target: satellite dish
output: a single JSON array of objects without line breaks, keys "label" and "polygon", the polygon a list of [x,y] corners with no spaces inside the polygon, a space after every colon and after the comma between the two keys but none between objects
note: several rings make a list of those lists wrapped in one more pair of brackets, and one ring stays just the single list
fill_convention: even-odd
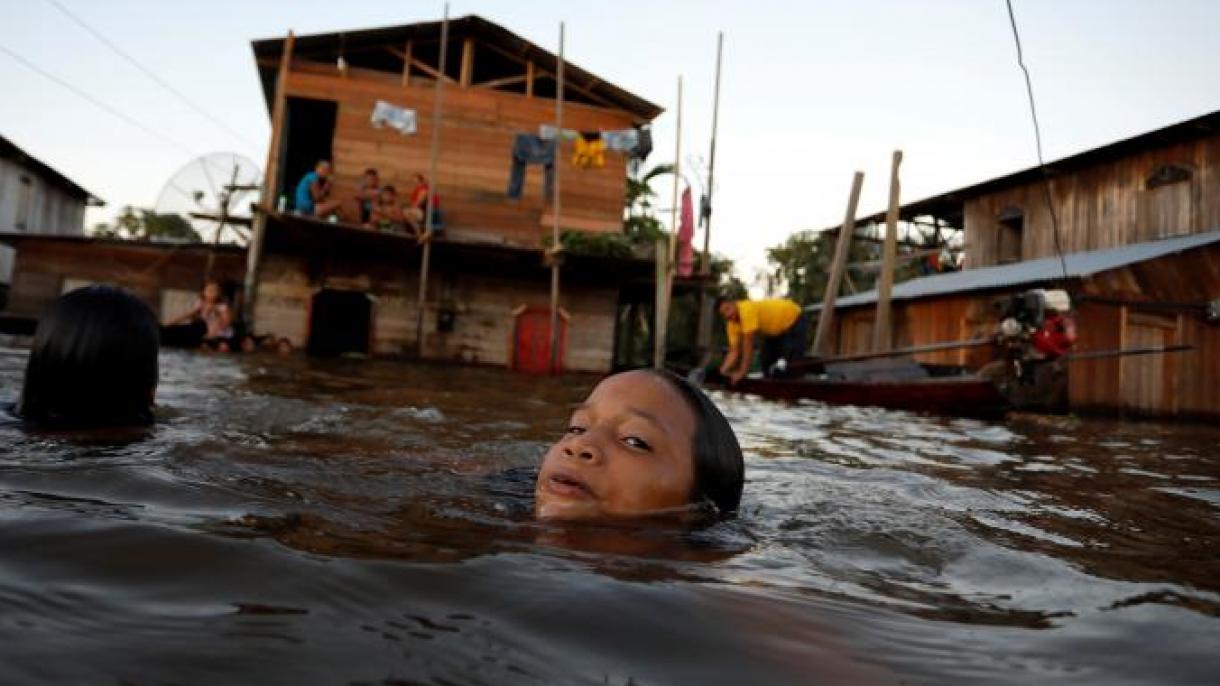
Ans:
[{"label": "satellite dish", "polygon": [[203,239],[214,243],[227,242],[246,244],[252,222],[251,205],[257,202],[261,187],[261,171],[253,161],[239,154],[227,152],[214,152],[194,159],[178,170],[162,188],[154,209],[157,214],[172,214],[184,217]]}]

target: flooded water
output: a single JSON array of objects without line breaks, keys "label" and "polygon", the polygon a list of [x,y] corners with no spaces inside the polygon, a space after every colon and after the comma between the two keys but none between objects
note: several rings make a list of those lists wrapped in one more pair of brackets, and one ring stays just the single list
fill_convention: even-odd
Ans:
[{"label": "flooded water", "polygon": [[[747,455],[747,483],[740,517],[699,531],[539,525],[531,518],[533,468],[593,379],[531,379],[493,370],[427,367],[395,363],[165,354],[162,363],[159,424],[148,431],[100,436],[28,433],[12,422],[0,426],[0,683],[390,683],[435,684],[954,683],[1215,684],[1220,659],[1220,429],[1029,416],[992,424],[815,404],[785,405],[734,395],[714,396],[738,431]],[[0,402],[16,398],[26,353],[0,349]]]}]

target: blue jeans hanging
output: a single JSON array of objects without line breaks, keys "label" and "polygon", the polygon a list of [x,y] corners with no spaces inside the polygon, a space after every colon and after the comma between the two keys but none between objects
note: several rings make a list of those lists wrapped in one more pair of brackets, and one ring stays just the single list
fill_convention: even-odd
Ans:
[{"label": "blue jeans hanging", "polygon": [[545,190],[545,197],[549,198],[553,191],[556,144],[555,139],[545,140],[536,135],[524,134],[517,134],[514,138],[511,154],[512,164],[507,194],[511,198],[518,199],[522,196],[526,167],[530,164],[540,164],[544,166]]}]

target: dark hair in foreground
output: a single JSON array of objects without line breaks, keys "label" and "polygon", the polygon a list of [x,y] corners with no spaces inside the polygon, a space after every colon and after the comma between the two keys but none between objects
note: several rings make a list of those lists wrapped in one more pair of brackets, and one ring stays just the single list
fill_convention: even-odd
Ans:
[{"label": "dark hair in foreground", "polygon": [[714,505],[719,514],[728,514],[738,508],[743,488],[744,476],[744,464],[742,452],[732,427],[718,408],[704,392],[683,378],[667,370],[650,370],[649,372],[666,381],[682,396],[695,416],[696,422],[693,450],[695,479],[691,499],[693,503]]},{"label": "dark hair in foreground", "polygon": [[75,290],[57,299],[39,322],[26,370],[23,389],[16,412],[30,422],[64,425],[134,425],[151,423],[153,398],[158,378],[159,327],[153,314],[146,305],[124,290],[108,286],[90,286]]}]

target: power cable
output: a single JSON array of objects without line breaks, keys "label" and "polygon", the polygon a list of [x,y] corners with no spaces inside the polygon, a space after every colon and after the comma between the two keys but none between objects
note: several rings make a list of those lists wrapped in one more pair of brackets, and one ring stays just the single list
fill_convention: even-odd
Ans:
[{"label": "power cable", "polygon": [[161,78],[141,63],[79,17],[71,12],[57,0],[46,0],[52,6],[87,32],[150,79],[177,98],[182,103],[216,126],[255,150],[260,149],[258,145],[252,142],[243,135],[193,101],[180,91]]},{"label": "power cable", "polygon": [[1043,189],[1051,220],[1055,247],[1060,263],[1065,283],[1069,279],[1068,270],[1061,243],[1057,216],[1050,187],[1050,174],[1044,162],[1041,133],[1036,108],[1030,72],[1024,63],[1022,45],[1016,22],[1012,4],[1012,0],[1005,0],[1016,49],[1018,64],[1024,75],[1028,99],[1035,136],[1038,164],[1044,180]]},{"label": "power cable", "polygon": [[193,157],[198,157],[197,153],[187,146],[151,128],[137,120],[107,104],[59,77],[45,70],[3,45],[0,45],[0,51],[26,67],[112,115],[141,131],[181,150]]}]

